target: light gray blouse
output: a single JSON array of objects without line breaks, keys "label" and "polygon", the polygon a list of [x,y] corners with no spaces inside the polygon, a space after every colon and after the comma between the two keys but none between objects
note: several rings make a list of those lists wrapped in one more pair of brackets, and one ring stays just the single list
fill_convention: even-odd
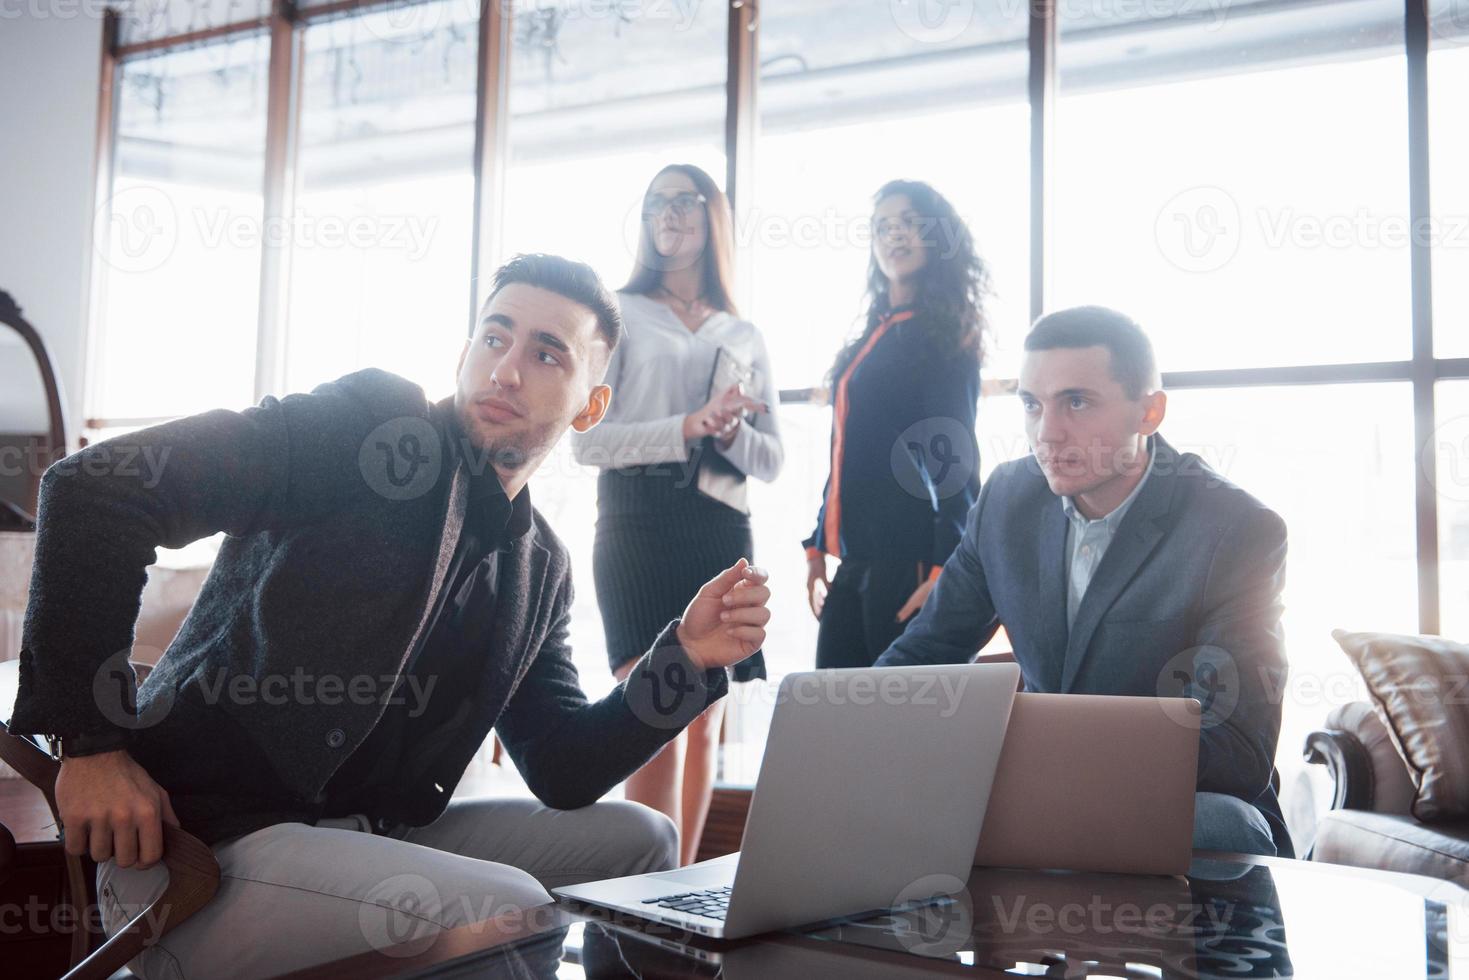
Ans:
[{"label": "light gray blouse", "polygon": [[618,292],[625,331],[610,360],[605,381],[613,390],[605,419],[585,433],[571,433],[573,455],[579,463],[605,469],[687,461],[698,440],[684,440],[682,432],[683,419],[708,401],[708,387],[718,349],[722,347],[755,370],[754,389],[746,394],[769,405],[770,413],[756,413],[754,422],[742,421],[730,449],[715,448],[744,473],[770,483],[778,475],[784,458],[777,419],[778,395],[763,337],[752,323],[718,310],[691,332],[667,305],[637,293]]}]

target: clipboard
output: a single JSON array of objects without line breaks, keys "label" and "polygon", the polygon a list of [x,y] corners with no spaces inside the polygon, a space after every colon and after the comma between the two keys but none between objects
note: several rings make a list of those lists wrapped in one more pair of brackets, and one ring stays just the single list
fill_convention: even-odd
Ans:
[{"label": "clipboard", "polygon": [[[717,450],[713,436],[706,436],[700,441],[696,471],[696,487],[701,493],[748,515],[746,475]],[[752,391],[757,377],[757,371],[721,345],[717,350],[707,390],[706,400],[738,383],[742,384],[746,392]],[[754,417],[748,412],[744,414],[745,421],[751,421]]]},{"label": "clipboard", "polygon": [[[706,401],[737,383],[742,385],[747,394],[753,390],[757,373],[752,366],[741,360],[725,347],[721,346],[717,350],[706,394]],[[749,418],[749,412],[744,417]]]}]

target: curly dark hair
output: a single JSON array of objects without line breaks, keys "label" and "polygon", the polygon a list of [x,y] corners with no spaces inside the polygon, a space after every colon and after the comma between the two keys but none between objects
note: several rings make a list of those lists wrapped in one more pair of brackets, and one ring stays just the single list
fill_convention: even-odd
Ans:
[{"label": "curly dark hair", "polygon": [[[943,350],[972,353],[978,363],[982,360],[988,325],[984,304],[991,293],[991,278],[988,266],[977,253],[971,233],[952,203],[926,182],[899,179],[884,184],[873,197],[874,208],[892,195],[905,195],[922,220],[919,234],[930,255],[920,271],[914,304],[921,313],[929,314]],[[889,310],[889,281],[880,269],[874,250],[870,255],[866,292],[867,311],[863,331],[843,347],[833,362],[827,381],[834,386]]]}]

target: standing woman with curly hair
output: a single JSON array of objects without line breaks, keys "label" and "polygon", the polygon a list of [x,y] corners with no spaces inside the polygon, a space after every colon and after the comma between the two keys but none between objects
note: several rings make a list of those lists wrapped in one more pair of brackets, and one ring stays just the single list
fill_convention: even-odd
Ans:
[{"label": "standing woman with curly hair", "polygon": [[[968,229],[950,202],[924,182],[899,180],[887,183],[875,194],[865,329],[838,353],[827,380],[833,412],[829,475],[814,531],[804,542],[808,561],[808,603],[820,622],[816,660],[818,668],[870,666],[899,634],[923,603],[962,534],[965,518],[980,489],[975,429],[989,277]],[[840,559],[834,578],[828,576],[828,556]]]},{"label": "standing woman with curly hair", "polygon": [[[774,481],[783,463],[783,448],[774,410],[778,397],[766,347],[758,328],[739,316],[733,301],[733,224],[727,199],[709,175],[697,166],[678,164],[661,169],[644,193],[636,263],[628,282],[617,294],[626,331],[606,369],[613,395],[604,421],[571,440],[578,462],[599,467],[598,516],[593,548],[594,582],[613,676],[623,680],[645,652],[646,639],[678,617],[706,580],[743,558],[753,562],[753,539],[745,492],[746,477]],[[682,864],[693,860],[710,806],[725,700],[712,705],[626,782],[626,797],[667,814],[680,829]],[[736,383],[711,390],[717,360],[730,360],[754,372],[747,385]],[[729,669],[736,684],[767,676],[762,652]],[[711,496],[700,476],[716,471],[721,489]]]}]

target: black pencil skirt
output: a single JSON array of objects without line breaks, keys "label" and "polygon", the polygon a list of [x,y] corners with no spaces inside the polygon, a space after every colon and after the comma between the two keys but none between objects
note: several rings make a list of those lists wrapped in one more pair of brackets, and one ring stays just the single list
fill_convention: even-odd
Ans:
[{"label": "black pencil skirt", "polygon": [[[593,553],[595,590],[603,622],[610,667],[613,671],[646,653],[655,636],[672,620],[680,617],[701,586],[743,557],[753,563],[752,535],[749,516],[699,492],[682,466],[604,470],[598,481],[598,514]],[[731,678],[740,683],[767,676],[762,651],[732,667]]]}]

